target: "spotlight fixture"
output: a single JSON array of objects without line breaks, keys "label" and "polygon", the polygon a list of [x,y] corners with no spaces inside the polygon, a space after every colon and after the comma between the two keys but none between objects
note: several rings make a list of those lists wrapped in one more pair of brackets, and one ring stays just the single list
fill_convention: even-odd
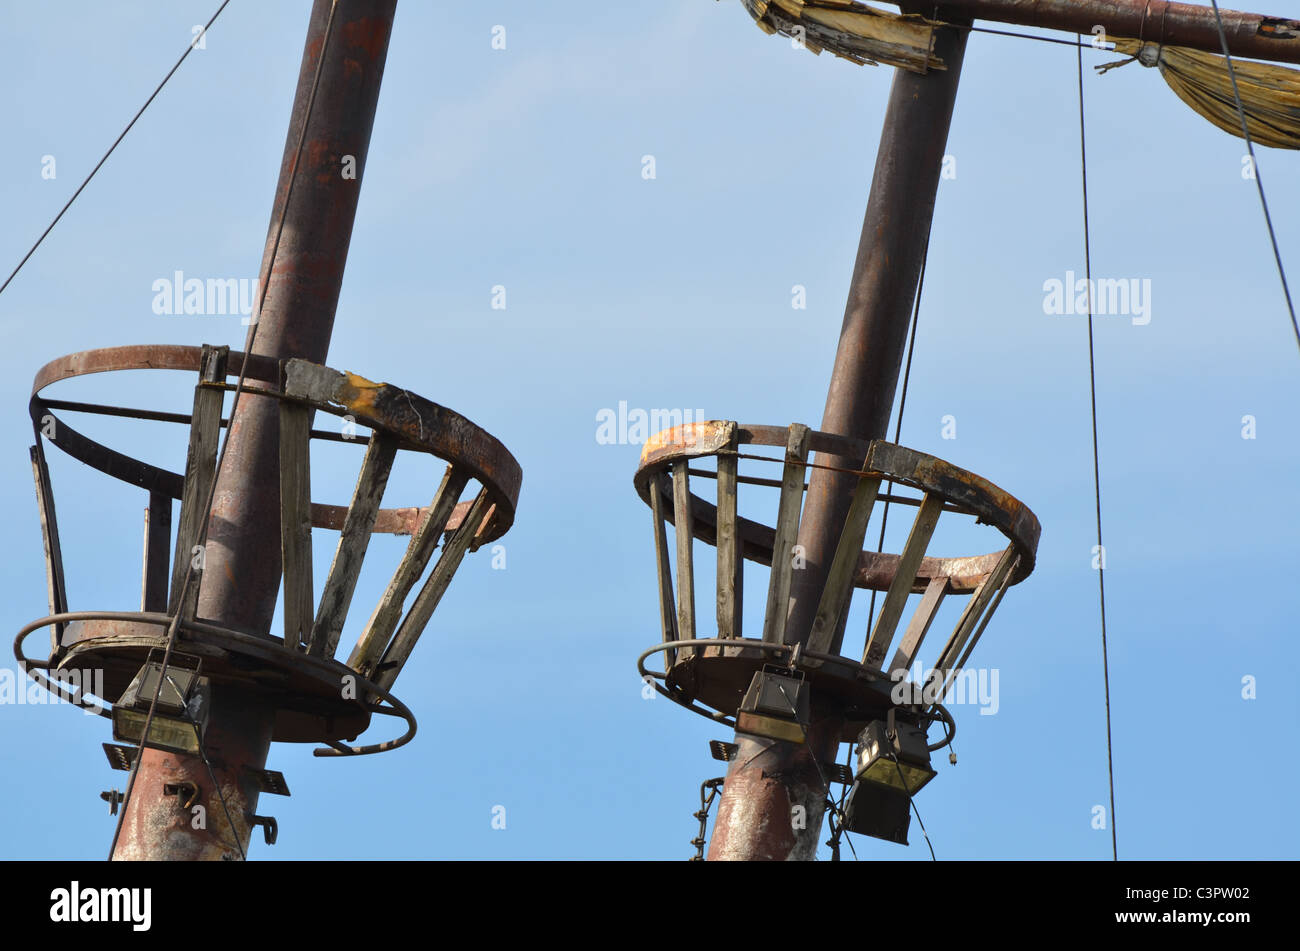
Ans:
[{"label": "spotlight fixture", "polygon": [[909,798],[906,794],[871,782],[854,782],[843,808],[843,826],[847,831],[904,845],[908,844],[907,834],[910,823]]},{"label": "spotlight fixture", "polygon": [[[178,655],[173,653],[164,673],[161,659],[155,659],[155,651],[151,650],[143,666],[114,705],[112,711],[114,740],[176,752],[197,754],[206,728],[210,704],[209,681],[200,675],[200,663],[196,657],[192,667],[177,665]],[[148,737],[144,736],[145,723],[156,692],[157,702]]]},{"label": "spotlight fixture", "polygon": [[805,742],[807,727],[810,721],[809,689],[802,672],[786,669],[773,669],[766,666],[754,674],[737,713],[736,726],[738,731],[779,740],[801,743]]},{"label": "spotlight fixture", "polygon": [[845,828],[849,831],[906,845],[910,818],[910,797],[937,775],[930,765],[926,733],[919,725],[898,721],[892,709],[886,721],[872,721],[860,734],[857,749],[857,767],[856,778],[845,804]]},{"label": "spotlight fixture", "polygon": [[937,774],[931,767],[926,734],[918,725],[897,721],[891,709],[887,721],[873,721],[860,734],[857,749],[857,780],[897,789],[905,794],[915,794]]}]

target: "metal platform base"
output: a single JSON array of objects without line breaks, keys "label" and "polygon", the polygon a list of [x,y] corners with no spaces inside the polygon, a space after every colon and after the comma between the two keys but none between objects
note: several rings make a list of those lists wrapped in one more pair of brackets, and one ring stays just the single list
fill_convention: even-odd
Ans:
[{"label": "metal platform base", "polygon": [[[794,646],[767,643],[756,639],[717,638],[661,643],[643,653],[637,663],[641,676],[653,680],[657,690],[673,701],[712,720],[734,727],[733,717],[754,674],[766,664],[784,664],[790,661]],[[797,664],[811,686],[811,722],[835,716],[844,719],[840,742],[853,742],[866,724],[885,716],[891,707],[898,708],[890,696],[895,683],[882,671],[873,671],[844,656],[802,651]],[[676,658],[664,671],[649,670],[645,665],[647,658],[662,651]]]},{"label": "metal platform base", "polygon": [[[403,745],[415,735],[416,719],[401,701],[339,661],[311,656],[285,647],[280,641],[228,629],[197,620],[180,624],[174,649],[202,659],[204,677],[262,695],[276,711],[273,741],[326,744],[315,753],[322,756],[353,755],[386,751]],[[71,700],[66,691],[42,673],[91,669],[103,671],[104,702],[115,703],[147,658],[150,650],[164,650],[171,617],[147,612],[72,612],[44,618],[26,626],[15,641],[15,653],[31,677],[56,694]],[[407,731],[397,739],[360,747],[343,746],[366,730],[375,712],[404,719]],[[23,656],[22,640],[38,629],[62,623],[62,635],[48,662]]]}]

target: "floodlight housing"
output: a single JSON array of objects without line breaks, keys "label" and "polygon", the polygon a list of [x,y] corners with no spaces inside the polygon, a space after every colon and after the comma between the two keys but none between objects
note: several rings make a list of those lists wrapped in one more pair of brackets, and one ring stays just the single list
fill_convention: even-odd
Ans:
[{"label": "floodlight housing", "polygon": [[845,802],[843,826],[847,831],[901,844],[908,845],[907,833],[910,825],[910,800],[907,794],[890,787],[870,782],[855,782]]},{"label": "floodlight housing", "polygon": [[809,688],[801,672],[772,670],[766,667],[755,673],[741,703],[736,718],[737,731],[780,740],[801,743],[805,742],[810,716]]},{"label": "floodlight housing", "polygon": [[[165,674],[161,660],[151,651],[146,662],[112,708],[113,735],[115,740],[176,752],[196,754],[200,751],[202,739],[206,729],[210,705],[210,687],[208,679],[199,675],[199,666],[189,667],[175,665],[169,661]],[[147,737],[144,736],[146,720],[156,692],[157,701]]]},{"label": "floodlight housing", "polygon": [[936,775],[930,764],[926,733],[919,726],[896,720],[891,710],[888,721],[873,721],[861,732],[857,748],[857,781],[895,789],[906,795],[914,795]]}]

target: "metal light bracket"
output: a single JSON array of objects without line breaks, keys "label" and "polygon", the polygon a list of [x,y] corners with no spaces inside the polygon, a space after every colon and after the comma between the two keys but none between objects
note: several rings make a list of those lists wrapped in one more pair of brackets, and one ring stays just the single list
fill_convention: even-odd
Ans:
[{"label": "metal light bracket", "polygon": [[287,796],[291,795],[285,778],[282,772],[274,770],[260,769],[245,765],[244,772],[249,777],[260,792],[276,795]]},{"label": "metal light bracket", "polygon": [[119,744],[104,743],[102,746],[111,769],[129,772],[139,749],[134,746]]},{"label": "metal light bracket", "polygon": [[276,818],[269,816],[262,816],[246,814],[246,818],[252,827],[261,826],[263,830],[265,844],[269,846],[274,845],[278,837],[278,824]]},{"label": "metal light bracket", "polygon": [[766,665],[755,673],[736,715],[737,731],[799,743],[805,742],[810,716],[810,693],[808,684],[802,671]]}]

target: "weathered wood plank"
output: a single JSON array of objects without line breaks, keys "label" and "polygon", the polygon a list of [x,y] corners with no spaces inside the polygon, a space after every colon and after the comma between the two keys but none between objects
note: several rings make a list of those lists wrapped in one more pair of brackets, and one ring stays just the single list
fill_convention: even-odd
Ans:
[{"label": "weathered wood plank", "polygon": [[764,32],[799,38],[801,45],[816,53],[824,49],[860,65],[883,63],[923,74],[932,69],[945,69],[942,59],[934,55],[934,30],[922,21],[859,4],[849,4],[825,0],[820,2],[751,0],[742,0],[742,4]]},{"label": "weathered wood plank", "polygon": [[449,465],[419,528],[413,534],[403,559],[352,652],[347,665],[366,676],[370,676],[399,621],[405,599],[427,565],[444,531],[458,500],[468,481],[469,473]]},{"label": "weathered wood plank", "polygon": [[[677,639],[676,612],[673,589],[672,572],[668,549],[662,497],[659,479],[657,478],[651,483],[651,512],[654,524],[656,563],[659,586],[659,598],[661,627],[664,643]],[[672,666],[675,658],[675,651],[670,651],[666,661],[667,666]]]},{"label": "weathered wood plank", "polygon": [[445,546],[428,579],[420,591],[377,667],[374,679],[377,684],[386,689],[391,688],[449,585],[464,556],[482,525],[490,505],[487,488],[480,490],[464,521]]},{"label": "weathered wood plank", "polygon": [[284,591],[283,615],[285,647],[301,649],[310,636],[314,611],[310,506],[310,427],[312,411],[304,405],[281,400],[279,457],[280,462],[281,539]]},{"label": "weathered wood plank", "polygon": [[[693,568],[693,520],[687,466],[684,460],[673,464],[674,516],[678,584],[677,625],[680,639],[688,640],[696,638],[695,609],[695,590]],[[685,657],[694,652],[691,648],[684,648],[679,652]]]},{"label": "weathered wood plank", "polygon": [[332,563],[324,587],[308,646],[308,654],[332,658],[338,645],[397,450],[398,438],[387,433],[377,432],[369,443]]},{"label": "weathered wood plank", "polygon": [[910,622],[903,639],[890,664],[891,678],[910,669],[925,637],[947,592],[949,580],[945,575],[931,579]]},{"label": "weathered wood plank", "polygon": [[937,660],[935,664],[936,669],[946,671],[950,669],[964,645],[967,638],[997,590],[1001,588],[1018,556],[1013,545],[1008,545],[994,568],[972,595]]},{"label": "weathered wood plank", "polygon": [[[723,638],[741,637],[743,618],[743,544],[738,536],[738,493],[737,489],[738,461],[736,455],[724,453],[717,456],[717,585],[716,589],[718,637]],[[734,435],[726,448],[734,454],[737,446]]]},{"label": "weathered wood plank", "polygon": [[780,498],[762,640],[771,643],[784,643],[792,570],[792,550],[796,541],[803,499],[804,475],[809,447],[809,427],[796,423],[789,426],[786,450],[786,457]]},{"label": "weathered wood plank", "polygon": [[[963,667],[991,619],[1008,587],[1019,559],[1019,555],[1014,555],[1006,565],[1005,569],[999,573],[997,569],[1002,567],[1002,561],[988,580],[993,583],[996,575],[996,592],[987,605],[978,608],[978,624],[955,665],[937,664],[937,668],[943,671],[943,688],[937,696],[943,697],[957,672]],[[958,642],[953,648],[949,661],[956,657],[962,645]],[[972,598],[972,603],[981,596],[978,591]],[[1009,546],[1007,551],[1012,553],[1014,546]],[[975,621],[970,619],[967,625],[974,625]]]},{"label": "weathered wood plank", "polygon": [[873,670],[881,667],[912,588],[926,550],[944,506],[942,497],[926,494],[914,520],[909,536],[900,557],[894,578],[889,588],[864,653],[863,665]]},{"label": "weathered wood plank", "polygon": [[[67,612],[66,585],[53,494],[41,441],[42,433],[38,431],[35,437],[36,441],[30,451],[37,497],[38,509],[46,567],[47,595],[50,614]],[[63,624],[51,626],[51,656],[57,650],[61,642]]]},{"label": "weathered wood plank", "polygon": [[168,599],[169,559],[171,543],[172,498],[164,493],[150,492],[149,505],[145,510],[141,605],[141,610],[148,612],[166,612]]},{"label": "weathered wood plank", "polygon": [[[169,610],[193,618],[202,577],[203,553],[194,551],[209,515],[207,504],[215,474],[224,391],[204,384],[225,382],[228,348],[204,345],[200,362],[200,382],[195,391],[175,554],[173,559],[169,601]],[[181,604],[182,587],[193,563],[193,576]]]},{"label": "weathered wood plank", "polygon": [[808,645],[809,650],[829,652],[841,623],[841,618],[850,601],[854,573],[858,564],[870,516],[881,485],[880,477],[861,476],[855,490],[814,620]]}]

